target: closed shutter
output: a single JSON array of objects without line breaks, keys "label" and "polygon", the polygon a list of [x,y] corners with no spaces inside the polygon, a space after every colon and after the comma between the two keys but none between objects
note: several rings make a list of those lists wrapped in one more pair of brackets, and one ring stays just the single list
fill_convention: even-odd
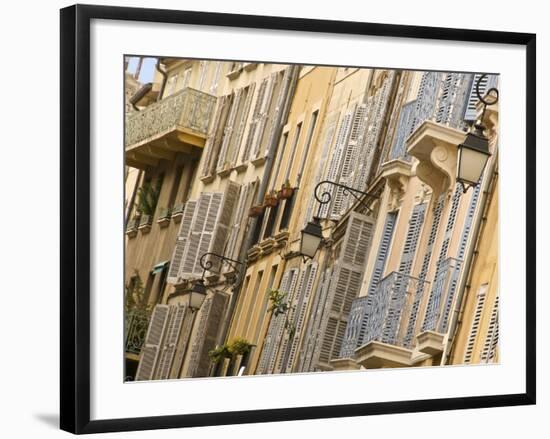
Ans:
[{"label": "closed shutter", "polygon": [[[260,360],[258,371],[261,374],[267,374],[274,373],[277,358],[278,358],[279,347],[284,335],[286,321],[290,310],[285,313],[277,316],[272,314],[269,327],[268,332]],[[279,291],[286,293],[284,303],[290,303],[298,280],[298,270],[294,268],[286,271],[283,276],[279,289]]]},{"label": "closed shutter", "polygon": [[247,162],[250,158],[251,151],[253,150],[254,142],[256,138],[256,132],[259,121],[262,106],[264,99],[265,94],[268,81],[268,78],[266,78],[261,82],[256,98],[254,108],[252,115],[252,119],[249,125],[249,127],[246,141],[241,159],[242,164],[243,163]]},{"label": "closed shutter", "polygon": [[469,334],[465,352],[464,355],[464,363],[471,363],[475,345],[480,326],[483,313],[483,310],[486,298],[486,294],[488,286],[488,284],[481,285],[477,294],[476,299],[475,310]]},{"label": "closed shutter", "polygon": [[[351,124],[353,119],[354,109],[350,110],[343,116],[336,138],[336,140],[329,166],[327,172],[326,179],[333,182],[337,182],[340,169],[351,128]],[[329,207],[333,211],[332,206],[335,201],[333,194],[334,190],[332,185],[325,188],[332,198],[332,202],[322,205],[321,212],[321,217],[324,218],[328,217]]]},{"label": "closed shutter", "polygon": [[164,341],[163,348],[160,358],[157,373],[157,379],[166,379],[170,378],[170,373],[174,359],[177,346],[182,328],[183,323],[187,308],[185,306],[175,305],[171,307],[169,315],[169,322],[167,326],[166,336]]},{"label": "closed shutter", "polygon": [[460,129],[463,128],[463,116],[467,103],[468,91],[472,75],[460,73],[447,73],[443,81],[442,86],[437,113],[435,118],[436,122]]},{"label": "closed shutter", "polygon": [[218,99],[217,106],[203,152],[201,176],[208,176],[212,174],[217,162],[220,145],[222,141],[225,124],[231,100],[231,96],[223,96]]},{"label": "closed shutter", "polygon": [[274,141],[276,136],[280,136],[280,131],[284,122],[277,124],[275,123],[284,109],[289,94],[291,82],[297,79],[298,66],[289,66],[283,73],[281,72],[277,73],[277,86],[274,93],[278,93],[276,101],[272,105],[272,109],[269,110],[269,130],[267,138],[267,145],[270,145]]},{"label": "closed shutter", "polygon": [[136,374],[136,381],[148,380],[152,380],[155,374],[161,346],[168,321],[170,307],[167,305],[156,305],[153,311],[149,325]]},{"label": "closed shutter", "polygon": [[[332,144],[337,121],[339,115],[334,115],[331,119],[326,130],[325,136],[315,176],[312,187],[314,191],[318,183],[320,182],[323,171],[323,167],[325,166],[330,148]],[[304,221],[303,227],[312,219],[314,214],[316,215],[318,211],[318,205],[314,193],[312,193],[308,205]]]},{"label": "closed shutter", "polygon": [[359,294],[364,273],[366,259],[370,249],[374,227],[372,221],[369,217],[353,212],[349,216],[348,225],[341,246],[340,256],[335,265],[335,269],[333,273],[319,331],[321,339],[314,354],[312,368],[330,368],[329,361],[338,357],[341,351],[353,301]]},{"label": "closed shutter", "polygon": [[499,336],[498,308],[499,304],[499,298],[498,295],[495,299],[492,310],[488,328],[485,340],[482,351],[481,350],[480,362],[493,362],[496,356],[498,344]]},{"label": "closed shutter", "polygon": [[208,61],[200,61],[199,66],[199,76],[198,78],[197,89],[202,91],[204,86],[207,71]]},{"label": "closed shutter", "polygon": [[394,142],[390,154],[390,159],[398,159],[407,157],[406,150],[406,141],[411,132],[411,128],[413,121],[414,112],[416,105],[416,99],[402,106],[400,113]]},{"label": "closed shutter", "polygon": [[[306,273],[305,270],[298,270],[297,268],[295,278],[299,279],[295,285],[291,284],[291,288],[288,301],[290,307],[285,316],[285,323],[282,327],[282,331],[278,335],[279,347],[276,365],[273,373],[284,373],[286,368],[286,361],[288,357],[288,352],[291,334],[289,332],[291,325],[295,325],[297,300],[304,288],[304,282]],[[287,328],[286,325],[290,325]]]},{"label": "closed shutter", "polygon": [[232,142],[235,123],[239,109],[243,90],[239,88],[234,94],[231,105],[231,108],[228,115],[224,130],[223,139],[216,167],[218,172],[230,167],[231,165],[230,160],[228,160],[228,152]]},{"label": "closed shutter", "polygon": [[295,299],[296,306],[294,322],[295,326],[295,333],[291,345],[288,359],[286,367],[286,372],[291,372],[294,368],[294,363],[296,355],[301,338],[305,321],[305,318],[309,303],[310,298],[316,278],[318,265],[315,261],[306,266],[306,274],[303,286],[298,292]]},{"label": "closed shutter", "polygon": [[425,121],[433,118],[437,107],[437,99],[439,95],[439,91],[441,86],[441,73],[435,72],[423,72],[416,101],[413,120],[411,127],[411,131],[409,135],[413,132]]},{"label": "closed shutter", "polygon": [[173,253],[167,278],[168,283],[177,283],[183,260],[194,216],[197,202],[193,200],[188,200],[185,205],[179,232],[177,238]]},{"label": "closed shutter", "polygon": [[210,204],[213,194],[209,193],[202,193],[195,207],[196,211],[190,233],[186,250],[183,258],[182,269],[180,273],[180,277],[193,277],[193,276],[201,273],[201,270],[196,267],[201,254],[200,252],[200,248],[204,249],[205,240],[211,239],[211,231],[204,240],[202,237],[209,211]]},{"label": "closed shutter", "polygon": [[238,161],[240,165],[243,162],[242,155],[238,158],[237,157],[242,147],[241,143],[242,143],[247,123],[248,122],[251,105],[253,100],[256,83],[252,83],[247,87],[246,92],[246,96],[243,107],[237,127],[234,144],[233,153],[229,158],[232,163]]},{"label": "closed shutter", "polygon": [[404,245],[400,264],[399,268],[399,272],[405,275],[410,275],[417,247],[420,234],[425,216],[426,204],[422,203],[414,206],[409,222],[409,226]]},{"label": "closed shutter", "polygon": [[395,224],[397,216],[396,211],[387,213],[381,238],[369,287],[368,294],[374,294],[379,282],[383,276],[386,264],[386,262],[390,249]]}]

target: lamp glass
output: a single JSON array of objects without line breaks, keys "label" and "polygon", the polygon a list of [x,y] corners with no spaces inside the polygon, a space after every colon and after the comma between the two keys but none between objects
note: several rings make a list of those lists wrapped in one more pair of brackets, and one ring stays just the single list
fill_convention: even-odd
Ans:
[{"label": "lamp glass", "polygon": [[458,181],[473,185],[477,184],[482,174],[488,160],[490,154],[479,150],[470,148],[464,145],[460,145],[458,149],[457,174]]},{"label": "lamp glass", "polygon": [[300,253],[306,257],[313,258],[319,247],[323,237],[322,234],[322,230],[320,224],[317,222],[309,222],[306,226],[301,233],[301,244]]},{"label": "lamp glass", "polygon": [[189,301],[188,303],[190,308],[196,310],[200,309],[206,297],[206,288],[202,281],[197,281],[189,293]]}]

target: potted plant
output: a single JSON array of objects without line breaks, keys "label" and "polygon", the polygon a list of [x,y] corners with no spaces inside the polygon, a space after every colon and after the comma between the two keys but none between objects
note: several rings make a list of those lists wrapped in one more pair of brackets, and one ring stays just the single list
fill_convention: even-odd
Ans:
[{"label": "potted plant", "polygon": [[283,184],[280,191],[278,193],[278,198],[281,199],[288,199],[292,197],[294,189],[292,188],[288,179],[283,183]]},{"label": "potted plant", "polygon": [[276,317],[281,314],[283,314],[287,312],[289,308],[289,304],[285,301],[287,293],[276,290],[271,290],[269,293],[269,299],[271,304],[269,308],[269,312],[270,312]]},{"label": "potted plant", "polygon": [[278,202],[278,200],[277,193],[273,190],[265,195],[264,200],[264,206],[272,208],[277,206]]}]

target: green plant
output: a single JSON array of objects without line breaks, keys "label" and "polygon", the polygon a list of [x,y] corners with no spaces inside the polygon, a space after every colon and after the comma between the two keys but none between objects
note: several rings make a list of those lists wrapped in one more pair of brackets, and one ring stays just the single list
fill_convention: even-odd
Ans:
[{"label": "green plant", "polygon": [[229,352],[233,356],[240,355],[244,355],[248,353],[252,350],[253,344],[249,343],[246,339],[238,337],[232,340],[228,347]]},{"label": "green plant", "polygon": [[148,182],[144,182],[140,188],[138,188],[138,192],[137,194],[138,200],[136,204],[136,209],[139,214],[148,215],[153,215],[155,211],[158,201],[160,190],[159,185],[154,186],[149,180]]},{"label": "green plant", "polygon": [[290,321],[286,320],[288,321],[285,321],[285,330],[287,331],[289,338],[289,339],[293,339],[294,336],[296,332],[296,327],[294,323]]},{"label": "green plant", "polygon": [[231,354],[227,345],[223,345],[219,346],[212,350],[208,353],[209,357],[212,362],[212,363],[217,364],[224,360],[226,358],[230,358]]},{"label": "green plant", "polygon": [[270,312],[276,317],[281,314],[283,314],[287,312],[289,308],[289,304],[285,301],[287,293],[276,290],[271,290],[269,293],[269,299],[271,304],[269,308],[269,312]]}]

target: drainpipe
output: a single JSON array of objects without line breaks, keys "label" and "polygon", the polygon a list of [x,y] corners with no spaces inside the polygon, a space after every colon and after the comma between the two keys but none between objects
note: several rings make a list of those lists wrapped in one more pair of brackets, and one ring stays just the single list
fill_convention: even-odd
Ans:
[{"label": "drainpipe", "polygon": [[160,88],[158,98],[157,96],[157,101],[161,101],[164,91],[167,79],[167,75],[168,76],[166,71],[161,69],[161,58],[158,58],[156,63],[155,66],[156,69],[163,77]]},{"label": "drainpipe", "polygon": [[[277,127],[277,129],[269,144],[266,159],[264,166],[264,171],[256,199],[256,204],[262,202],[266,194],[279,142],[280,137],[283,127],[287,122],[290,109],[300,70],[299,66],[289,66],[291,78],[287,86],[287,90],[284,91],[287,95],[283,108],[279,113],[276,120],[274,122]],[[223,320],[223,327],[218,340],[225,341],[228,335],[229,328],[233,320],[235,307],[242,288],[243,282],[245,277],[243,272],[243,276],[238,279],[238,283],[233,291],[225,317]],[[244,270],[246,270],[247,262],[247,252],[253,246],[252,239],[258,218],[252,218],[249,223],[249,227],[239,254],[239,260],[244,260]]]},{"label": "drainpipe", "polygon": [[460,318],[463,314],[464,310],[466,291],[470,292],[470,287],[473,274],[472,268],[478,256],[478,250],[484,229],[489,207],[489,201],[492,197],[494,192],[498,174],[496,170],[498,159],[498,154],[496,154],[494,159],[491,164],[489,171],[490,178],[486,180],[484,187],[481,192],[482,198],[481,197],[480,213],[477,218],[474,229],[472,231],[475,238],[474,250],[469,254],[465,260],[464,270],[458,288],[459,292],[449,328],[449,337],[443,351],[441,361],[441,365],[447,365],[452,351],[454,340],[458,331],[458,325]]}]

